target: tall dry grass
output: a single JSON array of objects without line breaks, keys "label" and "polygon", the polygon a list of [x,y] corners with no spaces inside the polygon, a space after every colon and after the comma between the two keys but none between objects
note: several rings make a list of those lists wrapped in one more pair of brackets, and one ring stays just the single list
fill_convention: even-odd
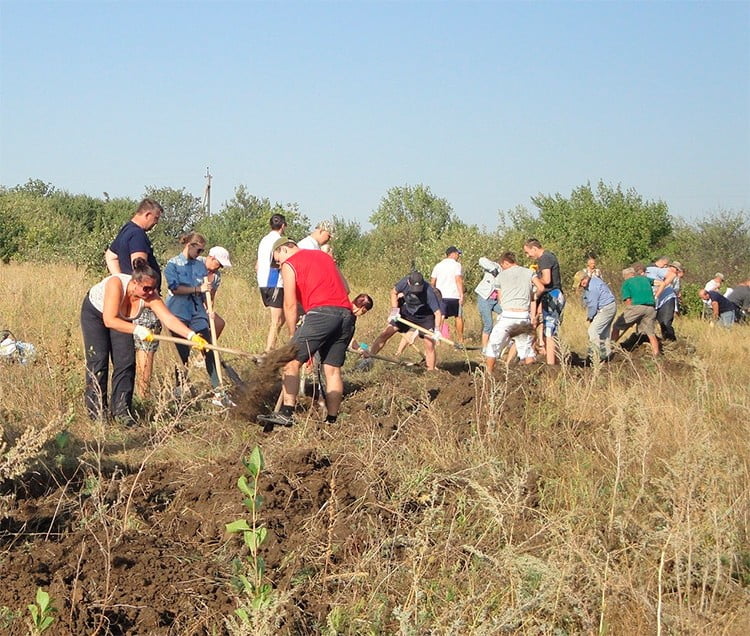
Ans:
[{"label": "tall dry grass", "polygon": [[[680,319],[676,325],[682,346],[656,362],[641,354],[621,354],[616,363],[586,369],[500,366],[491,378],[479,369],[470,376],[416,373],[380,366],[368,375],[346,369],[358,393],[346,397],[340,433],[321,430],[313,414],[302,414],[297,426],[283,435],[265,436],[233,421],[231,412],[211,416],[188,405],[180,412],[169,404],[175,354],[169,346],[157,355],[155,412],[162,435],[142,447],[108,451],[131,462],[160,461],[199,465],[262,440],[270,469],[292,446],[313,447],[338,464],[356,465],[374,500],[339,501],[334,478],[328,507],[305,522],[306,542],[295,547],[294,560],[309,565],[308,579],[285,584],[284,594],[328,602],[331,611],[313,630],[322,633],[622,634],[745,633],[750,625],[750,396],[750,334],[747,328],[725,331],[696,320]],[[40,362],[28,367],[10,366],[0,369],[0,412],[9,449],[25,430],[70,430],[90,447],[89,465],[96,465],[96,440],[117,440],[118,432],[95,430],[85,417],[82,402],[83,360],[77,319],[82,296],[94,280],[73,269],[49,266],[15,265],[0,267],[0,325],[40,348]],[[235,272],[226,277],[216,305],[229,324],[221,344],[253,352],[261,351],[268,323],[255,288]],[[382,326],[388,292],[353,280],[352,291],[368,290],[375,296],[377,310],[360,321],[359,336],[370,342]],[[565,314],[563,349],[586,352],[584,313],[572,300]],[[358,542],[335,544],[333,528],[341,521],[361,531]],[[440,349],[443,365],[468,361],[466,354]],[[478,340],[479,322],[469,306],[467,332]],[[350,414],[354,402],[368,406]],[[458,401],[443,401],[454,390]],[[283,572],[271,573],[280,582]]]}]

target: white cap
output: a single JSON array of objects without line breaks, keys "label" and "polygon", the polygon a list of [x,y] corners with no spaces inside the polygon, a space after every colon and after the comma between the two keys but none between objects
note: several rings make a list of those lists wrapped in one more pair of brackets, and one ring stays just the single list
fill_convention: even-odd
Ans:
[{"label": "white cap", "polygon": [[219,246],[213,246],[209,251],[209,256],[211,256],[218,260],[221,265],[226,268],[231,268],[232,264],[230,260],[228,250],[223,247]]}]

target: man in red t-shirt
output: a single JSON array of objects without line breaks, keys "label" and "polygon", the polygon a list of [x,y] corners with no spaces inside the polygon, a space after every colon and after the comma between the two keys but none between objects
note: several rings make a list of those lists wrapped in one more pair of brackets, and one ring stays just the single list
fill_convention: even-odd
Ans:
[{"label": "man in red t-shirt", "polygon": [[[290,426],[293,422],[292,416],[299,388],[301,365],[319,352],[326,380],[326,394],[327,422],[332,423],[336,421],[343,396],[343,382],[341,370],[349,343],[354,333],[355,322],[347,284],[330,255],[318,250],[301,250],[293,240],[286,237],[280,237],[273,245],[273,258],[280,266],[284,289],[284,316],[291,335],[291,340],[298,348],[296,358],[285,365],[283,373],[283,404],[278,412],[258,416],[258,420],[265,424]],[[304,313],[303,321],[297,326],[300,304]]]}]

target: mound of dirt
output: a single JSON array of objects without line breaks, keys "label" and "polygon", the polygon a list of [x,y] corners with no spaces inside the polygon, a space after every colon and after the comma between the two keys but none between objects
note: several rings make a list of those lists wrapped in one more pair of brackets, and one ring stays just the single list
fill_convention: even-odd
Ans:
[{"label": "mound of dirt", "polygon": [[[106,456],[64,469],[37,470],[3,485],[2,494],[15,493],[7,518],[0,523],[3,573],[0,606],[19,613],[7,625],[7,633],[25,634],[24,615],[39,586],[50,592],[57,608],[54,634],[181,634],[225,632],[224,620],[236,608],[237,594],[233,581],[245,562],[246,550],[240,537],[225,533],[225,524],[247,516],[236,481],[243,472],[242,451],[234,448],[212,461],[186,461],[149,459],[143,467],[112,460]],[[279,390],[279,369],[294,353],[282,349],[257,366],[242,371],[245,382],[236,395],[239,407],[229,412],[227,426],[236,426],[265,445],[266,467],[259,481],[263,502],[259,517],[269,534],[261,549],[268,582],[291,595],[283,633],[317,633],[325,623],[339,576],[359,575],[349,568],[395,535],[394,525],[411,523],[423,507],[416,499],[411,508],[394,509],[387,467],[363,463],[358,447],[405,443],[414,448],[435,434],[454,436],[459,442],[483,430],[480,412],[509,421],[521,421],[527,404],[543,400],[546,377],[560,372],[542,365],[501,367],[491,381],[466,360],[445,361],[439,371],[379,365],[369,373],[352,372],[347,376],[344,410],[335,427],[325,425],[310,398],[302,398],[300,407],[315,424],[263,433],[254,423],[257,413],[272,407]],[[525,496],[533,502],[540,475],[528,475]],[[677,371],[681,363],[674,359],[668,363]],[[618,362],[606,367],[617,373]],[[395,548],[389,559],[400,558]],[[439,422],[429,414],[440,412]],[[582,367],[571,372],[590,373]]]},{"label": "mound of dirt", "polygon": [[[225,524],[246,515],[236,483],[242,471],[241,457],[227,457],[219,462],[187,470],[173,463],[157,464],[110,482],[98,492],[91,492],[91,478],[57,487],[51,478],[48,491],[35,498],[20,497],[2,528],[4,584],[0,590],[0,607],[23,608],[32,601],[37,587],[44,587],[56,601],[56,633],[166,634],[207,632],[233,612],[236,602],[231,580],[236,571],[235,558],[244,555],[241,538],[225,533]],[[270,533],[262,551],[270,578],[277,585],[311,567],[319,570],[337,559],[332,547],[366,540],[366,529],[347,512],[356,501],[362,507],[375,496],[362,477],[362,467],[344,457],[326,456],[314,448],[294,448],[272,458],[273,469],[262,475],[262,521]],[[308,544],[318,544],[321,532],[328,536],[332,552],[327,555],[308,555]],[[308,603],[304,613],[317,617],[328,610]],[[26,633],[20,622],[11,632]],[[336,509],[332,517],[325,508]]]}]

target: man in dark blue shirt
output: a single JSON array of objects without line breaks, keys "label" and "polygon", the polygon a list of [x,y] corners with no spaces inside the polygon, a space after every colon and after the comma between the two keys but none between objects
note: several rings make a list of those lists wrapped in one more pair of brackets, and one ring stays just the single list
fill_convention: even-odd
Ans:
[{"label": "man in dark blue shirt", "polygon": [[[139,205],[132,219],[122,226],[118,234],[105,253],[105,260],[110,274],[121,273],[131,274],[133,270],[133,264],[136,259],[145,259],[154,270],[161,274],[160,268],[154,254],[151,242],[147,234],[158,222],[163,212],[162,206],[156,201],[146,198]],[[161,280],[159,280],[156,287],[160,287]]]},{"label": "man in dark blue shirt", "polygon": [[710,304],[712,310],[713,318],[719,322],[723,327],[731,327],[735,321],[738,306],[729,300],[723,295],[717,291],[701,289],[699,293],[700,298]]},{"label": "man in dark blue shirt", "polygon": [[[157,274],[156,291],[159,292],[161,284],[161,270],[154,254],[151,242],[147,234],[158,222],[163,212],[162,206],[153,199],[146,198],[141,201],[132,219],[123,226],[105,253],[105,261],[110,274],[124,273],[132,275],[134,262],[139,259],[145,259]],[[136,365],[136,380],[135,393],[141,399],[147,395],[153,368],[153,359],[159,343],[155,340],[150,343],[135,337]],[[161,330],[161,324],[151,309],[144,309],[134,323],[145,327],[158,334]]]},{"label": "man in dark blue shirt", "polygon": [[420,332],[424,345],[426,366],[428,370],[434,370],[436,366],[436,356],[435,343],[440,338],[439,329],[443,319],[438,298],[434,288],[426,281],[421,273],[417,271],[413,272],[396,282],[390,293],[391,301],[391,309],[387,326],[374,341],[370,348],[370,354],[377,354],[391,337],[397,333],[406,333],[411,327],[398,321],[399,316],[419,326],[428,331],[432,330],[434,334],[433,339]]}]

